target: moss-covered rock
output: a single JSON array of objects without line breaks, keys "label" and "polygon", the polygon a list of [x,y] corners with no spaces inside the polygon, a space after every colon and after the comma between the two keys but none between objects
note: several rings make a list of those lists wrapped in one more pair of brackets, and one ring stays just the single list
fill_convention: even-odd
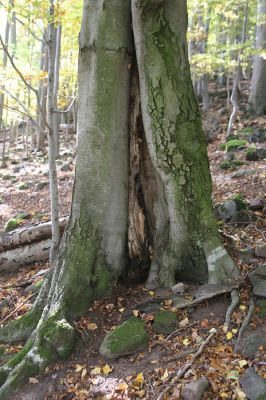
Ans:
[{"label": "moss-covered rock", "polygon": [[153,326],[154,331],[155,331],[159,333],[168,334],[174,331],[176,326],[177,317],[176,313],[173,312],[169,310],[159,310],[155,315]]},{"label": "moss-covered rock", "polygon": [[28,182],[26,182],[19,185],[19,190],[25,190],[29,189],[30,186]]},{"label": "moss-covered rock", "polygon": [[257,161],[259,159],[257,151],[257,149],[253,147],[251,147],[247,150],[246,155],[246,160],[251,161]]},{"label": "moss-covered rock", "polygon": [[15,229],[19,226],[19,221],[17,219],[13,218],[12,218],[10,219],[9,219],[5,225],[4,231],[7,232],[9,232]]},{"label": "moss-covered rock", "polygon": [[132,317],[121,325],[117,327],[114,331],[109,332],[105,337],[101,345],[100,349],[100,353],[105,357],[110,359],[114,359],[137,352],[146,348],[148,344],[148,335],[145,329],[145,325],[143,321],[137,318]]},{"label": "moss-covered rock", "polygon": [[245,140],[238,139],[234,139],[229,141],[226,143],[226,149],[228,152],[231,151],[238,149],[245,146],[248,142]]},{"label": "moss-covered rock", "polygon": [[221,163],[219,165],[221,169],[227,170],[231,168],[231,163],[227,160],[226,160]]}]

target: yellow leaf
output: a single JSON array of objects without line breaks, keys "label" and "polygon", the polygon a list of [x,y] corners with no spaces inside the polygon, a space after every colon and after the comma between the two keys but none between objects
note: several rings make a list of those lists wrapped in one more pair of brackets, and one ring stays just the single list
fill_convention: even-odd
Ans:
[{"label": "yellow leaf", "polygon": [[179,327],[184,327],[188,325],[189,323],[189,321],[187,317],[185,318],[178,323]]},{"label": "yellow leaf", "polygon": [[126,308],[121,308],[120,307],[119,312],[123,313],[125,309]]},{"label": "yellow leaf", "polygon": [[244,304],[241,304],[239,307],[240,310],[243,311],[247,308],[246,307]]},{"label": "yellow leaf", "polygon": [[220,392],[219,395],[221,398],[227,398],[230,396],[225,392]]},{"label": "yellow leaf", "polygon": [[75,370],[76,372],[80,372],[84,367],[84,365],[76,364],[76,369]]},{"label": "yellow leaf", "polygon": [[150,296],[154,296],[155,294],[155,292],[153,291],[149,291]]},{"label": "yellow leaf", "polygon": [[164,383],[167,379],[169,375],[168,372],[168,370],[166,369],[162,377],[161,378],[161,379]]},{"label": "yellow leaf", "polygon": [[236,334],[238,330],[234,328],[233,330],[232,328],[232,333]]},{"label": "yellow leaf", "polygon": [[100,374],[101,370],[101,368],[100,367],[96,367],[92,370],[91,371],[91,375],[95,375]]},{"label": "yellow leaf", "polygon": [[91,331],[97,330],[98,328],[97,324],[92,322],[93,323],[88,323],[87,325],[87,329]]},{"label": "yellow leaf", "polygon": [[140,313],[139,310],[135,309],[133,311],[133,315],[136,317],[138,317],[139,313]]},{"label": "yellow leaf", "polygon": [[82,371],[81,376],[83,379],[85,377],[87,373],[87,369],[85,367]]},{"label": "yellow leaf", "polygon": [[233,339],[232,338],[233,336],[232,332],[228,331],[230,332],[227,332],[226,336],[227,340]]},{"label": "yellow leaf", "polygon": [[106,375],[108,375],[113,369],[114,368],[110,367],[107,363],[102,369],[103,373]]},{"label": "yellow leaf", "polygon": [[125,392],[128,387],[128,385],[124,382],[120,383],[116,388],[116,391],[123,392]]},{"label": "yellow leaf", "polygon": [[247,360],[243,359],[238,361],[240,368],[242,368],[248,364]]},{"label": "yellow leaf", "polygon": [[188,346],[190,343],[190,342],[186,337],[183,341],[184,346]]},{"label": "yellow leaf", "polygon": [[140,385],[144,383],[144,379],[143,374],[142,372],[138,374],[134,381],[134,382],[136,385]]}]

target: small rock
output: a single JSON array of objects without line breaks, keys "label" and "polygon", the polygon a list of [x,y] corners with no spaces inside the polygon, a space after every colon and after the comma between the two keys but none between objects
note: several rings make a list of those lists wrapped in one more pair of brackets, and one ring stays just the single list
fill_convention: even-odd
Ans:
[{"label": "small rock", "polygon": [[25,190],[29,189],[30,186],[28,182],[26,182],[19,185],[19,190]]},{"label": "small rock", "polygon": [[252,263],[252,259],[254,258],[255,253],[253,248],[252,247],[248,247],[244,249],[239,251],[239,257],[243,263],[248,264]]},{"label": "small rock", "polygon": [[263,196],[260,196],[250,199],[249,204],[250,209],[255,210],[262,210],[265,204],[265,198]]},{"label": "small rock", "polygon": [[177,314],[169,310],[161,310],[155,313],[155,314],[153,326],[153,330],[158,333],[169,334],[175,330],[177,319]]},{"label": "small rock", "polygon": [[245,176],[247,176],[255,174],[258,171],[255,169],[248,169],[244,170],[240,170],[232,175],[232,177],[233,179]]},{"label": "small rock", "polygon": [[142,350],[146,348],[148,344],[148,335],[145,329],[144,321],[134,317],[132,317],[114,330],[108,333],[105,337],[100,347],[100,354],[109,359],[115,359],[124,356],[129,355]]},{"label": "small rock", "polygon": [[233,200],[227,200],[218,207],[218,211],[219,215],[220,218],[226,221],[229,221],[236,213],[237,209],[237,205],[235,201]]},{"label": "small rock", "polygon": [[19,166],[15,166],[17,167],[14,167],[12,171],[14,172],[12,173],[16,173],[20,172],[21,167]]},{"label": "small rock", "polygon": [[266,258],[266,243],[263,244],[258,246],[257,246],[255,250],[255,254],[257,257]]},{"label": "small rock", "polygon": [[200,378],[202,379],[196,380],[195,380],[186,385],[185,386],[183,390],[182,389],[181,398],[184,400],[201,400],[204,393],[207,389],[209,386],[209,380],[204,377]]},{"label": "small rock", "polygon": [[266,351],[266,338],[261,335],[263,334],[253,333],[252,333],[240,341],[239,345],[238,346],[238,353],[239,353],[245,357],[247,357],[252,360],[256,357],[257,353],[261,347],[262,346]]},{"label": "small rock", "polygon": [[265,159],[266,157],[266,149],[262,148],[258,148],[260,149],[257,149],[258,159],[261,160]]},{"label": "small rock", "polygon": [[62,165],[60,169],[61,171],[66,172],[71,171],[72,169],[71,163],[66,163]]},{"label": "small rock", "polygon": [[262,265],[258,267],[253,271],[248,274],[250,280],[253,287],[253,294],[260,297],[266,298],[266,265]]},{"label": "small rock", "polygon": [[183,294],[185,290],[185,285],[183,283],[179,283],[175,285],[171,288],[171,289],[174,294],[178,294],[183,295]]},{"label": "small rock", "polygon": [[48,182],[38,182],[36,186],[36,190],[39,190],[37,191],[41,190],[48,185]]},{"label": "small rock", "polygon": [[264,131],[258,130],[256,131],[250,136],[249,141],[253,143],[258,143],[256,142],[260,143],[266,140],[266,136]]},{"label": "small rock", "polygon": [[[255,371],[254,368],[248,368],[243,376],[240,377],[239,381],[242,388],[249,400],[258,400],[259,396],[266,395],[266,380],[258,376]],[[260,398],[263,399],[263,397]]]},{"label": "small rock", "polygon": [[249,148],[246,153],[246,160],[249,161],[258,161],[259,157],[258,156],[258,150],[255,148]]}]

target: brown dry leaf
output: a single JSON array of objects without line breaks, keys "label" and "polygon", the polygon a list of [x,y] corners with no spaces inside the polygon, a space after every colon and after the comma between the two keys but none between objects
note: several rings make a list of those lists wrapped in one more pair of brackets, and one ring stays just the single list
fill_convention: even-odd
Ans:
[{"label": "brown dry leaf", "polygon": [[76,366],[75,371],[78,372],[82,371],[85,367],[85,365],[77,364],[76,363],[75,368]]},{"label": "brown dry leaf", "polygon": [[98,327],[96,323],[92,322],[93,323],[87,323],[87,325],[86,326],[88,330],[93,331],[98,329]]},{"label": "brown dry leaf", "polygon": [[85,367],[82,371],[81,376],[81,378],[84,378],[85,377],[87,373],[87,369]]},{"label": "brown dry leaf", "polygon": [[209,327],[209,323],[208,319],[203,319],[205,320],[202,320],[200,325],[202,328],[206,328]]},{"label": "brown dry leaf", "polygon": [[187,317],[185,318],[178,323],[179,327],[181,328],[187,326],[189,323],[189,321]]},{"label": "brown dry leaf", "polygon": [[33,377],[30,377],[29,379],[29,383],[34,384],[38,384],[39,382],[39,380]]}]

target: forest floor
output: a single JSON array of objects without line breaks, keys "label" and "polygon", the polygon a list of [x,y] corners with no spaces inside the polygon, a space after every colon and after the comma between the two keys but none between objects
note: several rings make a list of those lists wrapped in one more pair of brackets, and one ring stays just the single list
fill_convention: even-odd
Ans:
[{"label": "forest floor", "polygon": [[[14,400],[103,399],[157,399],[171,382],[171,373],[186,365],[199,348],[199,343],[206,339],[213,327],[217,331],[184,376],[173,385],[166,399],[178,399],[185,384],[204,375],[211,384],[204,394],[203,399],[246,399],[238,379],[253,365],[259,375],[266,379],[266,359],[264,348],[260,347],[258,353],[250,358],[242,354],[234,353],[233,349],[239,329],[248,310],[251,287],[247,278],[240,287],[240,304],[232,315],[233,325],[227,333],[224,328],[225,314],[231,298],[227,295],[217,296],[190,309],[179,310],[176,335],[169,337],[152,331],[153,314],[142,314],[151,337],[147,351],[113,361],[104,360],[99,354],[99,348],[105,334],[123,321],[123,315],[130,309],[138,310],[140,303],[162,296],[167,297],[168,293],[149,291],[144,288],[144,283],[129,279],[118,283],[111,296],[103,300],[94,302],[87,315],[76,322],[76,329],[79,337],[76,351],[67,362],[59,362],[49,367],[42,376],[32,377],[17,395],[12,396]],[[266,241],[265,234],[266,213],[259,207],[248,207],[258,198],[265,195],[266,160],[246,161],[245,156],[248,143],[234,152],[235,158],[245,163],[225,170],[219,166],[229,154],[220,148],[225,142],[226,129],[230,114],[223,93],[213,92],[211,97],[212,105],[204,119],[212,117],[218,121],[217,134],[208,147],[213,186],[213,201],[214,207],[238,194],[247,206],[244,221],[218,221],[218,226],[225,245],[244,275],[261,265],[266,260],[255,256],[253,250]],[[23,212],[29,215],[20,221],[20,226],[50,220],[50,212],[47,157],[31,154],[25,157],[25,147],[22,140],[17,146],[8,150],[6,167],[1,169],[0,198],[0,232],[7,220]],[[38,271],[48,267],[48,262],[23,268],[16,273],[1,276],[0,289],[0,302],[8,298],[7,304],[0,309],[0,321],[19,317],[31,307],[33,298],[25,289],[15,285],[30,278]],[[61,216],[69,214],[74,174],[75,137],[71,136],[67,142],[62,138],[63,143],[58,161],[60,206]],[[247,83],[244,83],[241,99],[241,107],[235,127],[236,133],[266,130],[266,120],[248,115],[245,110],[247,98]],[[260,315],[258,306],[245,335],[255,331],[266,338],[266,319]],[[5,354],[0,358],[3,364],[6,354],[16,353],[23,345],[5,346]],[[186,284],[185,296],[189,296],[195,286]],[[171,303],[162,301],[162,308],[171,309]],[[265,141],[254,145],[265,147]]]}]

